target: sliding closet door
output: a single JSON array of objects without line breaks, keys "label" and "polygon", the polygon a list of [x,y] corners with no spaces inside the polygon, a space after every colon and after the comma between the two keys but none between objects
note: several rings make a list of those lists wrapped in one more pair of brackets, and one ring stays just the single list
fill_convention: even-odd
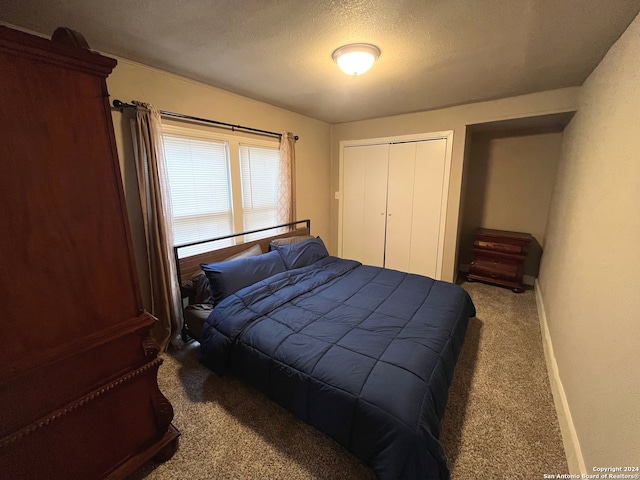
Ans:
[{"label": "sliding closet door", "polygon": [[412,220],[410,266],[407,271],[436,278],[438,257],[444,182],[444,177],[446,157],[446,139],[438,139],[420,142],[416,144],[416,156]]},{"label": "sliding closet door", "polygon": [[411,140],[362,146],[344,146],[342,161],[342,235],[341,254],[343,258],[354,259],[366,264],[439,278],[438,269],[442,246],[441,223],[446,179],[447,137],[428,140]]},{"label": "sliding closet door", "polygon": [[388,195],[385,267],[432,277],[436,277],[437,273],[438,247],[441,213],[446,143],[445,139],[430,140],[395,144],[390,145],[389,162]]},{"label": "sliding closet door", "polygon": [[342,258],[357,260],[367,265],[384,267],[384,256],[387,188],[388,160],[389,145],[374,145],[370,146],[345,147],[343,154],[343,183],[345,187],[343,191],[342,232]]},{"label": "sliding closet door", "polygon": [[389,157],[389,169],[387,197],[387,223],[385,257],[385,268],[410,272],[411,237],[414,208],[414,200],[416,156],[416,146],[418,142],[390,144]]}]

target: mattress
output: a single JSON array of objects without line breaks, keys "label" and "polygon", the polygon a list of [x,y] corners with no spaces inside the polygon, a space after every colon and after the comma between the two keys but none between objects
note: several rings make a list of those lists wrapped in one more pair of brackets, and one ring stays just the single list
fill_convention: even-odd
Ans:
[{"label": "mattress", "polygon": [[201,340],[201,362],[219,374],[231,372],[249,382],[304,421],[330,436],[372,467],[379,479],[448,479],[449,475],[445,456],[439,441],[440,427],[457,358],[463,343],[469,317],[476,315],[473,302],[460,286],[417,275],[363,265],[357,262],[329,256],[307,266],[282,272],[232,294],[215,307],[205,323]]}]

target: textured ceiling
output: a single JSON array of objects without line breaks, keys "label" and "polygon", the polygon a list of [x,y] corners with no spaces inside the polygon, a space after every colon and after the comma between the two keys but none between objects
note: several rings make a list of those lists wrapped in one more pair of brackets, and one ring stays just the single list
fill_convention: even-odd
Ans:
[{"label": "textured ceiling", "polygon": [[[144,63],[331,123],[336,123],[437,108],[571,86],[580,85],[640,10],[640,0],[226,0],[109,0],[0,0],[0,21],[50,36],[57,26],[67,26],[82,33],[93,49]],[[353,42],[374,43],[383,53],[371,70],[361,77],[348,77],[340,71],[330,56],[335,48]]]}]

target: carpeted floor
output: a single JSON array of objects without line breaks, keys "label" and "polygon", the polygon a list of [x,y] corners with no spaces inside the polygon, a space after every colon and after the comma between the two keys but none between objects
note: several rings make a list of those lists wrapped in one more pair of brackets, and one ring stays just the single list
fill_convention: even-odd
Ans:
[{"label": "carpeted floor", "polygon": [[[452,479],[541,479],[545,473],[568,472],[545,364],[533,290],[517,295],[508,290],[477,283],[463,283],[477,307],[477,317],[471,320],[450,391],[450,397],[442,427],[441,440],[447,455]],[[197,362],[198,345],[194,342],[180,351],[165,355],[159,374],[160,387],[175,409],[174,424],[182,433],[178,451],[172,459],[162,464],[146,463],[131,479],[244,479],[375,479],[369,468],[327,437],[298,420],[255,390],[230,377],[218,377]]]}]

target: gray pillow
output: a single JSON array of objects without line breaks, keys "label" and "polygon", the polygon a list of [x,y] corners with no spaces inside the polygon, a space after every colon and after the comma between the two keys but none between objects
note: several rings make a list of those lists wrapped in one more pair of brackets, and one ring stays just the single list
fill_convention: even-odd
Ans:
[{"label": "gray pillow", "polygon": [[242,251],[236,254],[225,259],[225,261],[233,260],[241,258],[245,258],[260,255],[263,253],[261,248],[259,244],[257,244],[247,249]]},{"label": "gray pillow", "polygon": [[277,246],[288,245],[294,244],[302,242],[315,238],[315,237],[308,235],[297,235],[299,236],[294,236],[275,239],[270,242],[270,249],[273,250],[273,246]]}]

